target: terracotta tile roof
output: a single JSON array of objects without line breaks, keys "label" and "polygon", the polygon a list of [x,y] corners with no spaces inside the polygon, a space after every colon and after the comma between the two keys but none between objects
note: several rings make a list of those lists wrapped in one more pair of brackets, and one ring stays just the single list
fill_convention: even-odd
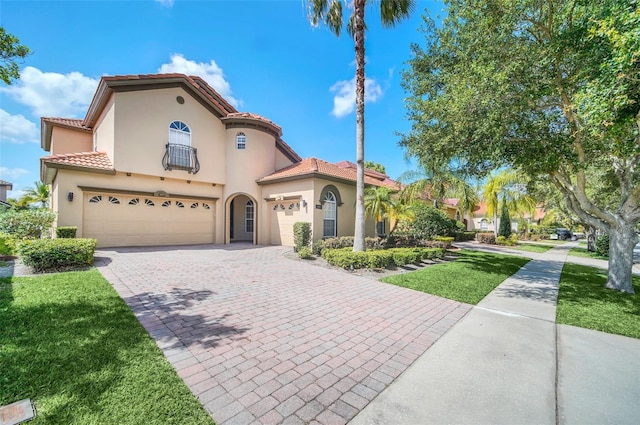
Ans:
[{"label": "terracotta tile roof", "polygon": [[92,169],[99,170],[114,171],[114,167],[105,152],[80,152],[82,153],[61,154],[48,156],[41,158],[42,162],[52,166],[54,168],[59,165]]},{"label": "terracotta tile roof", "polygon": [[[323,160],[311,157],[305,159],[300,162],[276,171],[273,173],[258,180],[258,184],[290,179],[298,177],[319,176],[325,176],[356,182],[356,173],[355,169],[349,168],[343,168]],[[399,183],[389,179],[382,180],[371,178],[365,174],[365,184],[370,185],[388,187],[394,189],[399,189]]]},{"label": "terracotta tile roof", "polygon": [[233,113],[229,113],[226,118],[246,118],[261,121],[275,127],[281,131],[281,127],[276,124],[272,121],[260,115],[254,113],[244,112],[235,112]]},{"label": "terracotta tile roof", "polygon": [[[385,174],[369,168],[365,168],[365,175],[381,180],[390,180],[388,176]],[[335,165],[341,168],[350,168],[356,170],[357,168],[357,164],[346,160],[335,163]]]},{"label": "terracotta tile roof", "polygon": [[41,120],[46,123],[50,123],[50,124],[73,128],[80,129],[87,131],[91,131],[90,128],[83,125],[83,119],[76,119],[56,117],[42,117]]}]

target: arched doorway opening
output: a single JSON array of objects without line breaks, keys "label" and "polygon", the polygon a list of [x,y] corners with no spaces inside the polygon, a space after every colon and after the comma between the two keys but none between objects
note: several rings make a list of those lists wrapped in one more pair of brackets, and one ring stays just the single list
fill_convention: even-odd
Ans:
[{"label": "arched doorway opening", "polygon": [[227,205],[227,240],[229,243],[234,242],[247,242],[256,243],[257,215],[257,202],[251,197],[245,194],[237,194],[228,198]]}]

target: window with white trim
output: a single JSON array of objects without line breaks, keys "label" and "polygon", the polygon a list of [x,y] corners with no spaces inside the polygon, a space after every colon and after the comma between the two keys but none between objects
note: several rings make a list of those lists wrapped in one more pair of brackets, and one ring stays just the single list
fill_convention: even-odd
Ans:
[{"label": "window with white trim", "polygon": [[254,229],[254,205],[253,201],[250,200],[246,202],[245,209],[245,232],[248,233],[253,233]]},{"label": "window with white trim", "polygon": [[168,158],[170,166],[181,168],[191,168],[191,130],[183,121],[173,121],[169,127],[169,141],[168,150],[169,158]]},{"label": "window with white trim", "polygon": [[336,197],[333,192],[327,191],[323,200],[323,237],[335,237],[336,235],[337,205]]},{"label": "window with white trim", "polygon": [[241,150],[247,149],[246,148],[246,138],[245,134],[241,132],[242,133],[238,133],[236,137],[236,149]]},{"label": "window with white trim", "polygon": [[189,127],[185,123],[181,121],[173,121],[169,127],[169,143],[176,144],[191,146],[191,131]]},{"label": "window with white trim", "polygon": [[487,220],[483,218],[480,222],[480,229],[483,230],[488,230],[488,222]]}]

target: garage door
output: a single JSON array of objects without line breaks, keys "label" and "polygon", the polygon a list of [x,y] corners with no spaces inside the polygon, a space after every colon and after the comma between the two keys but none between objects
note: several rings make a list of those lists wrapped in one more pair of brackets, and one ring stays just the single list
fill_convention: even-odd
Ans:
[{"label": "garage door", "polygon": [[295,202],[277,202],[269,204],[269,212],[271,216],[270,224],[271,242],[272,245],[294,246],[293,229],[293,223],[300,221],[300,206],[299,201]]},{"label": "garage door", "polygon": [[197,200],[86,192],[84,195],[83,236],[97,239],[98,247],[168,245],[214,243],[214,202]]}]

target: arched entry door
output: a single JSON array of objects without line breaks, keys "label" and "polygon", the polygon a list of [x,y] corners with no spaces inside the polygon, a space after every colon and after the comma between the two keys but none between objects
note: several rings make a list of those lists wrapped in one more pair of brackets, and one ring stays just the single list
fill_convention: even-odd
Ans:
[{"label": "arched entry door", "polygon": [[238,194],[229,198],[227,214],[228,232],[228,242],[235,242],[241,241],[255,243],[256,241],[255,237],[257,220],[257,203],[253,198],[243,194]]}]

